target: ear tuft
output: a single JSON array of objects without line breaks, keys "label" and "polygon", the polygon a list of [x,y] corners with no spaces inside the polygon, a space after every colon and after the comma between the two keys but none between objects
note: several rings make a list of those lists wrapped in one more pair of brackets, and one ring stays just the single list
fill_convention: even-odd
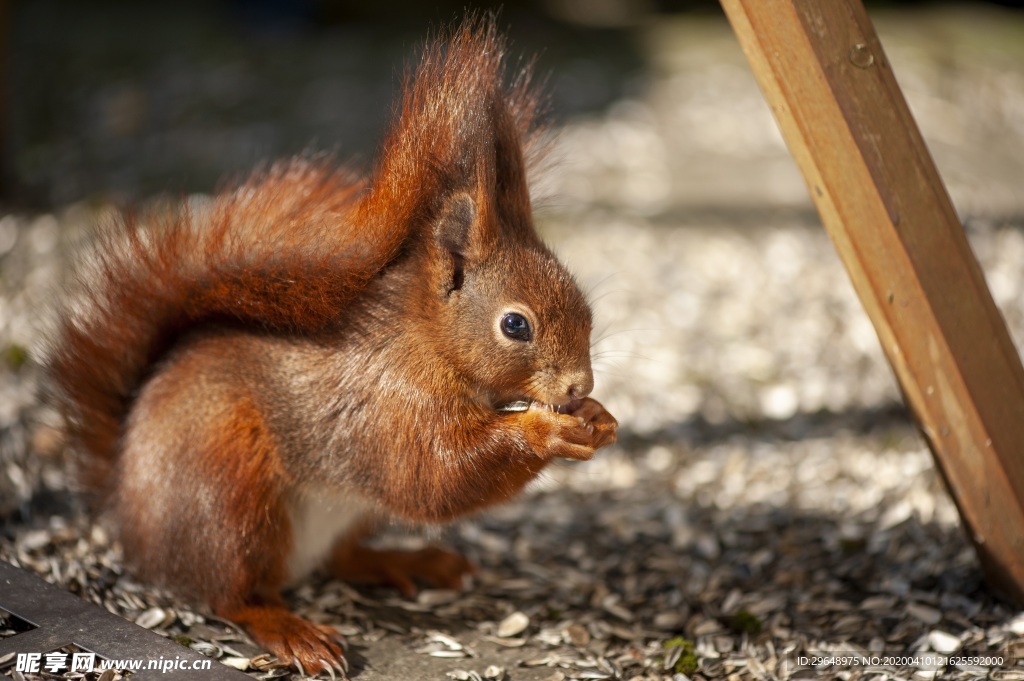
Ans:
[{"label": "ear tuft", "polygon": [[[536,119],[542,102],[531,82],[529,66],[517,69],[511,81],[507,82],[506,42],[497,29],[494,16],[470,13],[462,24],[439,32],[424,48],[418,65],[406,73],[400,105],[360,208],[359,220],[411,232],[429,226],[437,206],[455,205],[450,198],[464,191],[475,198],[475,227],[496,232],[487,238],[497,239],[496,230],[507,224],[520,229],[531,225],[526,162],[535,155],[539,137]],[[445,232],[458,238],[464,215],[456,210]],[[477,238],[470,234],[461,241],[468,246]],[[456,238],[449,246],[461,243]]]}]

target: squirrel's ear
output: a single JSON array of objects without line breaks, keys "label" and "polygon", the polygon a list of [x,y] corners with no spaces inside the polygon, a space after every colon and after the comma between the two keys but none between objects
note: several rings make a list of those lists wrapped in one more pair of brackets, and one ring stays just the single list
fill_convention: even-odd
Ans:
[{"label": "squirrel's ear", "polygon": [[483,260],[489,251],[492,239],[488,239],[482,224],[483,212],[479,210],[475,199],[468,193],[459,192],[446,200],[435,223],[434,234],[436,244],[443,257],[449,262],[445,285],[447,294],[462,288],[465,266]]}]

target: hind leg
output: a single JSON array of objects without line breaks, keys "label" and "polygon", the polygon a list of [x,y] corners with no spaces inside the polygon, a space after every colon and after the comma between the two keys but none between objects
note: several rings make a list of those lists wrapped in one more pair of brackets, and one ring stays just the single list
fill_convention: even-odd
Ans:
[{"label": "hind leg", "polygon": [[206,602],[217,615],[237,623],[258,643],[283,661],[299,665],[308,673],[329,669],[342,669],[345,663],[337,632],[290,614],[278,593],[286,579],[286,563],[293,539],[285,499],[289,479],[280,462],[271,434],[254,400],[234,394],[220,395],[207,381],[201,396],[192,374],[170,371],[152,379],[134,406],[125,435],[118,473],[118,492],[114,508],[126,554],[143,578],[165,585],[189,599]]},{"label": "hind leg", "polygon": [[290,612],[278,595],[265,599],[252,598],[244,605],[223,607],[216,610],[216,614],[237,624],[245,630],[257,644],[274,654],[282,662],[300,667],[303,672],[310,675],[323,671],[335,670],[343,674],[349,670],[341,646],[343,640],[340,634],[329,626],[312,623]]},{"label": "hind leg", "polygon": [[417,581],[443,589],[461,589],[464,585],[464,576],[476,573],[476,567],[461,554],[435,547],[430,547],[412,551],[375,549],[364,545],[361,541],[367,533],[363,532],[345,538],[335,546],[329,562],[329,569],[333,575],[343,580],[355,583],[388,585],[396,588],[405,596],[411,598],[417,594]]}]

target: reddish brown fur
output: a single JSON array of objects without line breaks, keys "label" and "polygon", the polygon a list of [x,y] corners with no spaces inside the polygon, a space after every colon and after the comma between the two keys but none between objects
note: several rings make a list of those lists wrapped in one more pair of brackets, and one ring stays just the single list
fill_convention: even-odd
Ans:
[{"label": "reddish brown fur", "polygon": [[80,284],[93,299],[84,314],[73,310],[64,317],[52,366],[61,386],[63,404],[76,440],[89,456],[83,459],[84,486],[106,497],[117,446],[132,395],[152,366],[184,331],[211,320],[257,323],[267,330],[294,333],[315,333],[338,322],[339,311],[399,250],[404,235],[371,223],[361,223],[359,232],[348,227],[359,187],[342,173],[320,162],[294,158],[255,176],[233,192],[218,196],[208,214],[197,220],[187,209],[164,217],[146,232],[130,218],[102,238],[94,262]]},{"label": "reddish brown fur", "polygon": [[94,265],[79,284],[95,298],[86,315],[65,315],[51,366],[61,385],[61,398],[77,440],[90,457],[83,459],[84,487],[102,494],[107,491],[118,438],[131,395],[154,362],[170,347],[181,332],[209,320],[232,320],[286,333],[314,334],[339,323],[339,313],[399,251],[414,227],[437,209],[436,200],[445,190],[474,176],[499,116],[508,136],[532,149],[537,135],[534,119],[539,101],[524,70],[510,89],[502,88],[504,46],[491,23],[468,21],[447,39],[428,46],[417,71],[406,77],[401,108],[370,181],[365,182],[321,159],[293,158],[254,175],[234,191],[218,195],[209,214],[197,219],[187,208],[156,219],[154,241],[146,241],[137,222],[128,216],[101,238]]},{"label": "reddish brown fur", "polygon": [[[252,397],[241,394],[231,400],[210,397],[212,408],[208,410],[189,397],[200,392],[199,386],[186,384],[204,373],[202,356],[183,354],[172,367],[149,382],[146,392],[133,406],[125,437],[124,455],[119,459],[116,474],[118,501],[110,508],[124,544],[131,552],[129,558],[143,578],[175,587],[207,603],[218,613],[243,606],[249,594],[259,594],[263,585],[281,585],[286,577],[283,559],[291,545],[284,495],[293,482],[281,462],[273,437]],[[230,534],[204,524],[217,517]],[[180,423],[187,422],[187,435],[181,431]],[[255,547],[276,547],[271,551],[259,551]]]},{"label": "reddish brown fur", "polygon": [[[415,74],[406,79],[402,105],[373,174],[361,182],[321,161],[298,159],[277,164],[197,211],[168,211],[140,224],[128,219],[103,238],[61,323],[52,367],[72,435],[83,456],[84,483],[118,528],[128,558],[140,575],[209,604],[214,611],[241,624],[261,645],[309,670],[343,660],[330,631],[289,614],[277,594],[287,580],[301,577],[310,561],[327,563],[338,576],[392,584],[411,594],[415,577],[444,586],[458,585],[471,567],[463,558],[433,548],[417,554],[373,551],[359,544],[364,528],[394,518],[423,523],[443,522],[514,496],[554,457],[584,459],[615,439],[615,420],[588,395],[593,385],[589,354],[590,310],[573,281],[539,240],[533,228],[524,157],[534,148],[537,100],[522,73],[510,88],[503,87],[504,47],[491,22],[470,20],[443,40],[429,45]],[[509,311],[527,317],[534,335],[516,341],[500,330]],[[506,413],[500,406],[517,400],[564,405],[563,414],[541,408]]]}]

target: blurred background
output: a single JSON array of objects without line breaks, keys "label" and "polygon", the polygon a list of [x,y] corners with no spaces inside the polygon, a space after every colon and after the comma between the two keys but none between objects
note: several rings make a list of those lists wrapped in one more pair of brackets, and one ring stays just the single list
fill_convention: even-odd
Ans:
[{"label": "blurred background", "polygon": [[[691,638],[714,664],[770,665],[764,636],[778,649],[857,643],[899,651],[951,645],[1024,652],[1024,618],[983,586],[979,567],[928,451],[905,412],[887,364],[718,4],[683,0],[508,0],[499,14],[517,55],[534,56],[550,97],[554,146],[549,169],[534,179],[540,229],[589,293],[596,313],[596,395],[621,422],[621,443],[586,464],[556,467],[523,500],[459,526],[452,539],[485,567],[477,618],[501,619],[512,601],[542,626],[557,627],[569,614],[590,627],[609,616],[636,633],[602,634],[613,652],[635,644],[637,660],[656,660],[662,643],[652,631]],[[85,564],[106,550],[74,505],[58,420],[38,399],[54,293],[95,225],[116,206],[216,190],[261,162],[313,149],[333,151],[357,167],[368,167],[387,123],[401,73],[430,28],[455,20],[467,3],[239,0],[128,3],[96,0],[0,0],[2,102],[0,118],[0,554],[100,601],[106,587],[68,572],[65,545],[86,537]],[[938,166],[1019,349],[1024,332],[1024,18],[1018,2],[867,2],[891,64]],[[739,638],[727,622],[742,610],[764,624],[762,638]],[[486,579],[488,571],[531,585],[505,591]],[[142,605],[110,607],[131,617]]]},{"label": "blurred background", "polygon": [[[138,3],[85,0],[2,1],[4,98],[2,148],[5,199],[54,206],[82,200],[134,200],[160,192],[207,192],[219,182],[262,161],[311,149],[337,150],[344,158],[368,159],[386,123],[398,77],[429,29],[453,21],[465,7],[499,9],[518,54],[538,57],[539,72],[548,76],[554,123],[585,129],[588,122],[649,114],[651,132],[659,135],[655,151],[616,147],[614,131],[609,141],[615,161],[582,165],[597,173],[612,165],[644,165],[648,174],[611,180],[619,190],[595,192],[609,202],[622,198],[651,215],[682,205],[729,206],[774,203],[809,206],[785,158],[717,3],[694,0],[513,0],[509,2],[367,3],[354,0],[232,0]],[[1019,15],[995,3],[869,2],[907,94],[941,160],[951,153],[984,155],[987,161],[957,173],[952,162],[945,169],[956,194],[959,184],[991,185],[991,177],[1021,170],[1019,149],[999,143],[1020,132],[1019,67],[1024,57]],[[990,209],[1007,210],[1014,199],[992,188]],[[658,180],[648,182],[659,164],[666,165]],[[726,183],[722,178],[741,168],[745,173]],[[579,180],[570,196],[584,199]]]}]

